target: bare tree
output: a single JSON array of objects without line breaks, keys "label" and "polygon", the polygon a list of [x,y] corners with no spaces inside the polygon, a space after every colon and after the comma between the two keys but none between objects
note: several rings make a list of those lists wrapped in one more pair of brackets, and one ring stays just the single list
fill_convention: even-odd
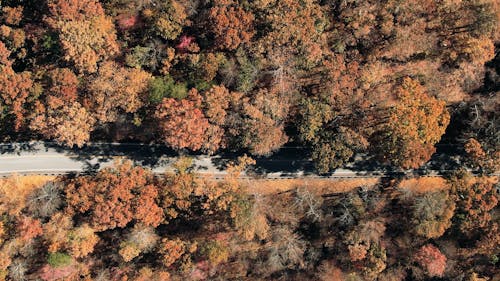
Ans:
[{"label": "bare tree", "polygon": [[61,207],[63,202],[61,198],[61,187],[59,183],[53,182],[49,182],[42,187],[36,190],[28,199],[28,209],[34,216],[44,218],[49,217]]},{"label": "bare tree", "polygon": [[16,260],[12,262],[12,264],[8,267],[9,273],[9,277],[14,281],[21,281],[28,280],[26,277],[26,273],[28,270],[27,266],[25,261],[20,260]]},{"label": "bare tree", "polygon": [[304,253],[306,249],[306,242],[301,239],[298,234],[294,233],[289,227],[283,226],[279,226],[273,230],[272,239],[270,243],[270,248],[267,263],[271,271],[278,271],[289,268],[300,268],[304,267]]},{"label": "bare tree", "polygon": [[126,240],[121,243],[119,253],[124,260],[128,262],[138,256],[142,253],[147,252],[153,249],[156,245],[159,239],[159,237],[155,232],[154,228],[150,227],[144,227],[140,226],[138,227],[134,227],[128,235]]},{"label": "bare tree", "polygon": [[314,194],[308,189],[305,187],[303,188],[297,188],[295,192],[295,198],[294,206],[300,211],[304,213],[306,217],[310,218],[313,222],[315,221],[319,221],[323,218],[323,214],[321,208],[323,202],[322,198]]}]

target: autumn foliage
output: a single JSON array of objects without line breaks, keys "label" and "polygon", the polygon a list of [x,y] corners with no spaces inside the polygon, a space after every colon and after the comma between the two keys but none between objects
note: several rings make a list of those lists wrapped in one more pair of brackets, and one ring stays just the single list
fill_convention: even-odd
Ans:
[{"label": "autumn foliage", "polygon": [[0,66],[2,70],[0,76],[0,96],[3,100],[0,100],[0,105],[8,110],[6,110],[7,115],[12,116],[14,130],[19,131],[24,124],[26,117],[26,103],[33,89],[33,82],[31,78],[31,74],[27,72],[16,73],[8,64],[3,66]]},{"label": "autumn foliage", "polygon": [[406,169],[411,168],[417,168],[430,159],[431,155],[435,152],[434,144],[436,144],[444,133],[449,121],[449,114],[446,109],[444,102],[439,101],[425,93],[425,88],[416,81],[408,78],[405,78],[400,86],[396,90],[397,103],[390,110],[387,122],[383,126],[380,137],[380,143],[378,148],[382,155],[383,159],[390,161],[393,165],[401,167]]},{"label": "autumn foliage", "polygon": [[101,64],[98,72],[94,79],[92,79],[88,88],[90,92],[85,102],[95,114],[96,119],[103,123],[116,121],[120,112],[134,113],[142,106],[145,99],[145,94],[152,75],[139,69],[122,67],[112,61],[108,61]]},{"label": "autumn foliage", "polygon": [[88,212],[91,214],[88,218],[89,223],[98,230],[112,229],[118,227],[124,227],[132,221],[146,225],[158,226],[161,222],[163,218],[163,212],[157,204],[158,191],[156,187],[150,184],[151,179],[151,175],[141,167],[133,167],[130,162],[121,163],[116,169],[107,169],[100,172],[93,178],[78,178],[68,186],[67,193],[69,208],[74,212],[84,213]]},{"label": "autumn foliage", "polygon": [[196,100],[190,100],[184,99],[179,101],[173,98],[166,98],[158,106],[155,113],[155,116],[159,124],[159,130],[162,141],[174,148],[177,149],[187,148],[193,150],[197,150],[201,149],[205,142],[205,133],[209,126],[208,121],[199,107],[200,106]]},{"label": "autumn foliage", "polygon": [[430,277],[436,276],[439,277],[443,275],[446,267],[446,262],[447,258],[441,253],[439,249],[429,243],[428,245],[422,246],[414,256],[415,261],[425,270]]},{"label": "autumn foliage", "polygon": [[214,7],[209,10],[209,20],[215,35],[215,43],[218,48],[232,50],[237,48],[240,44],[249,42],[254,33],[253,26],[253,22],[254,18],[252,14],[245,11],[243,8],[236,5],[231,5],[231,1],[227,1],[214,1],[216,2]]},{"label": "autumn foliage", "polygon": [[[500,4],[494,0],[407,0],[403,1],[263,0],[4,0],[0,7],[0,159],[15,160],[32,151],[34,141],[46,141],[51,150],[67,151],[74,160],[85,164],[85,173],[56,176],[17,175],[0,179],[0,280],[152,280],[369,280],[498,280],[498,176],[500,153],[498,138],[500,71]],[[192,162],[190,157],[199,157],[198,163],[210,160],[218,170],[215,176]],[[358,179],[331,181],[351,169]],[[104,143],[129,142],[137,146],[117,145],[110,152]],[[296,179],[270,180],[259,178],[277,174]],[[110,158],[132,158],[112,164]],[[244,170],[257,162],[255,169]],[[158,170],[168,164],[168,171]]]},{"label": "autumn foliage", "polygon": [[77,1],[77,0],[52,0],[48,3],[50,14],[46,20],[55,31],[59,33],[60,43],[65,53],[64,59],[73,63],[78,70],[84,72],[95,72],[97,69],[97,63],[112,56],[118,52],[118,47],[114,25],[111,19],[104,14],[104,10],[99,2],[94,0]]},{"label": "autumn foliage", "polygon": [[498,38],[498,5],[493,1],[407,1],[403,3],[391,1],[351,2],[276,0],[242,1],[226,0],[192,1],[185,0],[151,1],[43,0],[40,5],[9,2],[2,6],[0,21],[0,96],[2,140],[32,137],[54,141],[62,145],[80,147],[91,141],[126,141],[164,144],[175,150],[199,151],[209,154],[231,151],[243,151],[266,158],[288,144],[307,148],[317,172],[328,173],[357,160],[359,155],[373,156],[380,164],[402,169],[418,169],[430,159],[442,138],[463,146],[466,140],[475,139],[465,147],[469,154],[468,164],[485,173],[493,173],[498,167],[498,150],[492,136],[497,110],[494,95],[474,95],[480,92],[495,92],[498,75],[491,66],[495,64],[495,43]]},{"label": "autumn foliage", "polygon": [[465,172],[460,172],[451,181],[457,200],[457,204],[459,216],[461,222],[460,229],[466,234],[470,235],[490,226],[490,222],[492,219],[491,211],[498,205],[498,195],[495,187],[498,183],[498,179],[495,177],[473,177],[469,174]]}]

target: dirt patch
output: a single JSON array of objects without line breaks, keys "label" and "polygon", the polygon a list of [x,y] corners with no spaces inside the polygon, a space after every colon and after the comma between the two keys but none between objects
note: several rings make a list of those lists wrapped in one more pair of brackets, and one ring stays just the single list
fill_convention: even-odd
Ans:
[{"label": "dirt patch", "polygon": [[334,179],[289,179],[267,180],[242,180],[248,187],[248,192],[254,194],[259,194],[266,195],[289,191],[300,187],[304,187],[317,194],[343,193],[348,192],[358,187],[364,186],[371,188],[378,184],[381,180],[378,178],[364,178],[360,179],[340,179],[342,180]]},{"label": "dirt patch", "polygon": [[403,180],[399,183],[398,188],[408,190],[413,193],[420,194],[428,192],[435,191],[446,190],[450,188],[449,184],[447,182],[444,178],[440,177],[421,177],[408,179]]}]

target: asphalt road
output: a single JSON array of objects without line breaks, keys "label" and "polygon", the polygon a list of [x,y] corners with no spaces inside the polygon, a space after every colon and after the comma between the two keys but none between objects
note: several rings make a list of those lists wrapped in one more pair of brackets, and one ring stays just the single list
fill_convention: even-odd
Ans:
[{"label": "asphalt road", "polygon": [[[162,173],[173,170],[172,165],[178,158],[178,154],[163,146],[157,145],[127,144],[99,143],[88,145],[81,149],[68,149],[49,142],[32,142],[28,143],[14,143],[0,144],[0,176],[8,176],[15,173],[20,174],[42,174],[57,175],[69,173],[78,173],[95,171],[113,165],[114,160],[124,158],[130,159],[136,163],[150,168],[156,173]],[[314,173],[312,164],[305,154],[301,155],[300,148],[287,148],[271,157],[257,159],[256,171],[250,176],[258,176],[266,178],[318,177]],[[235,159],[229,155],[221,156],[192,155],[193,159],[194,169],[197,173],[214,175],[216,178],[223,177],[226,173],[224,168],[230,159]],[[355,172],[348,169],[338,169],[329,177],[373,177],[365,173]]]},{"label": "asphalt road", "polygon": [[[14,143],[0,144],[0,176],[8,176],[14,173],[21,174],[39,174],[58,175],[70,173],[76,173],[93,172],[113,165],[114,160],[124,158],[131,159],[134,163],[151,168],[156,173],[162,173],[173,170],[172,165],[179,157],[177,153],[164,146],[158,145],[134,144],[102,143],[90,144],[80,149],[70,149],[62,147],[50,142],[30,142],[28,143]],[[394,173],[389,171],[368,165],[352,164],[343,169],[338,169],[326,176],[318,176],[314,171],[313,165],[306,151],[299,147],[288,147],[281,150],[269,157],[258,157],[255,169],[246,176],[251,177],[259,177],[269,179],[304,177],[318,178],[347,178],[378,177]],[[193,155],[194,170],[201,174],[213,175],[217,178],[222,178],[226,174],[225,169],[227,163],[237,155],[226,155],[217,156]],[[424,174],[431,176],[439,176],[444,169],[428,168]]]}]

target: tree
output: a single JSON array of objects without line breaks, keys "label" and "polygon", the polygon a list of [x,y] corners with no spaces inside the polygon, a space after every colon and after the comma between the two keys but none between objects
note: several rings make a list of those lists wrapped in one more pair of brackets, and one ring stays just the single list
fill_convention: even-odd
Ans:
[{"label": "tree", "polygon": [[322,34],[327,24],[327,21],[319,4],[315,1],[275,0],[270,1],[261,1],[255,4],[256,13],[262,12],[264,16],[264,22],[269,28],[256,44],[258,52],[271,52],[280,50],[285,47],[290,49],[293,55],[297,55],[301,59],[307,61],[303,64],[318,63],[322,55],[323,39]]},{"label": "tree", "polygon": [[302,101],[300,111],[300,120],[298,126],[299,132],[299,136],[303,142],[312,146],[312,158],[315,163],[316,169],[321,173],[325,173],[342,166],[350,160],[356,152],[362,151],[368,147],[368,142],[363,135],[352,129],[346,126],[337,124],[342,122],[341,118],[334,108],[325,102],[315,98],[310,98]]},{"label": "tree", "polygon": [[[73,262],[68,262],[67,265],[62,265],[57,267],[53,267],[52,265],[48,263],[41,268],[37,273],[37,277],[44,281],[54,281],[64,279],[70,280],[77,277],[78,272],[76,266],[73,265]],[[65,253],[60,253],[63,254]]]},{"label": "tree", "polygon": [[500,169],[500,148],[498,140],[498,122],[499,118],[498,109],[500,105],[499,101],[496,99],[494,94],[489,97],[477,97],[460,107],[457,113],[460,117],[455,120],[462,129],[460,133],[460,139],[468,140],[464,145],[468,158],[465,162],[473,169],[479,168],[482,173],[491,173]]},{"label": "tree", "polygon": [[444,273],[446,265],[446,260],[447,260],[446,256],[441,253],[440,250],[431,244],[428,244],[421,247],[414,256],[414,260],[425,270],[430,277],[442,277]]},{"label": "tree", "polygon": [[109,168],[99,171],[95,177],[80,177],[69,182],[66,191],[67,202],[70,209],[75,212],[82,213],[89,212],[88,220],[94,229],[101,231],[118,227],[122,228],[132,221],[146,225],[158,226],[163,219],[163,212],[156,202],[158,193],[155,186],[151,184],[152,180],[152,173],[140,167],[134,167],[130,161],[126,161],[118,164],[116,168]]},{"label": "tree", "polygon": [[74,258],[82,258],[93,252],[95,246],[99,241],[99,237],[96,235],[95,230],[85,223],[77,227],[74,226],[70,215],[59,212],[53,215],[48,223],[44,224],[44,237],[47,245],[49,253],[54,253],[63,251],[69,253]]},{"label": "tree", "polygon": [[31,118],[30,129],[40,133],[46,138],[53,139],[60,144],[64,144],[70,147],[76,145],[80,147],[89,140],[90,136],[95,120],[85,108],[77,101],[78,97],[78,86],[79,82],[77,77],[70,69],[64,68],[56,68],[48,72],[45,78],[45,90],[43,95],[35,103],[34,109]]},{"label": "tree", "polygon": [[484,176],[478,177],[473,177],[469,172],[459,172],[451,178],[451,183],[457,204],[457,213],[456,217],[459,223],[460,229],[463,233],[472,236],[476,234],[489,226],[491,219],[491,215],[490,211],[494,209],[498,204],[498,198],[497,191],[495,187],[498,183],[498,178]]},{"label": "tree", "polygon": [[24,217],[20,218],[17,224],[17,231],[21,240],[26,243],[30,241],[32,239],[36,237],[42,235],[43,231],[41,224],[39,220],[24,216]]},{"label": "tree", "polygon": [[212,267],[215,267],[222,263],[224,263],[228,260],[230,252],[229,248],[218,240],[214,240],[212,241],[208,241],[201,247],[200,252],[208,261]]},{"label": "tree", "polygon": [[252,197],[248,196],[239,196],[232,202],[230,211],[233,224],[238,232],[245,240],[250,241],[255,238],[262,240],[268,238],[271,228],[265,214],[266,203],[261,196],[256,195]]},{"label": "tree", "polygon": [[28,271],[28,266],[26,262],[20,259],[16,259],[10,264],[8,269],[9,273],[9,277],[13,280],[18,281],[26,280],[26,276]]},{"label": "tree", "polygon": [[196,250],[196,246],[192,246],[188,248],[188,244],[178,238],[171,240],[166,238],[161,241],[159,253],[162,255],[162,262],[165,267],[169,267],[177,261],[187,252],[193,252]]},{"label": "tree", "polygon": [[0,42],[0,65],[3,67],[10,67],[12,64],[11,60],[9,58],[11,54],[11,53],[5,44],[1,41]]},{"label": "tree", "polygon": [[5,279],[7,275],[7,270],[11,263],[12,263],[12,259],[10,257],[8,252],[3,249],[2,250],[0,253],[0,277]]},{"label": "tree", "polygon": [[86,0],[82,1],[70,0],[49,0],[48,4],[50,15],[46,20],[49,25],[58,33],[61,46],[65,54],[64,59],[73,63],[78,71],[88,73],[92,73],[96,71],[98,62],[109,58],[117,54],[119,48],[116,39],[116,32],[111,18],[106,16],[100,3],[95,0]]},{"label": "tree", "polygon": [[240,44],[248,43],[254,34],[253,22],[254,18],[253,14],[244,10],[244,9],[231,1],[221,0],[216,0],[209,12],[208,18],[210,29],[214,33],[216,48],[221,49],[233,50],[237,49]]},{"label": "tree", "polygon": [[47,246],[47,252],[52,253],[57,252],[66,249],[68,241],[68,233],[73,226],[73,223],[71,217],[61,212],[58,212],[53,215],[48,222],[43,225],[43,235],[45,243]]},{"label": "tree", "polygon": [[306,248],[306,243],[299,235],[295,233],[289,228],[285,226],[273,228],[272,236],[272,240],[269,245],[270,247],[267,258],[267,268],[272,272],[278,271],[289,268],[300,268],[304,266],[304,255]]},{"label": "tree", "polygon": [[50,217],[54,213],[63,205],[62,194],[62,188],[60,183],[56,182],[48,182],[41,187],[35,190],[28,198],[27,207],[30,212],[36,217],[42,218],[46,218]]},{"label": "tree", "polygon": [[439,24],[437,30],[443,38],[441,45],[445,62],[452,64],[458,64],[464,61],[468,61],[482,65],[487,61],[493,58],[494,54],[493,39],[494,41],[498,28],[498,8],[493,1],[486,1],[472,0],[445,5],[437,12]]},{"label": "tree", "polygon": [[259,155],[268,155],[277,150],[288,141],[288,137],[284,131],[284,124],[288,115],[288,104],[286,100],[265,90],[259,90],[252,99],[246,98],[241,101],[242,105],[242,114],[241,141],[242,146],[248,148],[252,154]]},{"label": "tree", "polygon": [[164,98],[174,98],[179,100],[188,97],[188,89],[186,83],[181,83],[175,82],[173,78],[169,75],[162,77],[156,77],[150,81],[149,88],[149,101],[156,104],[160,103]]},{"label": "tree", "polygon": [[7,110],[7,114],[13,117],[13,128],[15,131],[19,131],[25,122],[26,108],[26,103],[28,102],[28,98],[33,91],[34,85],[31,77],[31,73],[27,72],[16,73],[9,65],[2,66],[0,65],[1,70],[0,75],[0,107],[6,106]]},{"label": "tree", "polygon": [[231,92],[223,85],[214,85],[207,91],[203,93],[205,112],[205,114],[211,123],[219,126],[223,126],[226,122],[227,111],[230,105],[231,99]]},{"label": "tree", "polygon": [[319,272],[317,272],[317,277],[322,281],[340,281],[345,280],[345,275],[341,269],[333,264],[333,263],[329,261],[326,261],[321,264],[319,268]]},{"label": "tree", "polygon": [[11,25],[19,25],[23,17],[23,13],[24,7],[20,5],[21,6],[12,7],[6,6],[2,8],[3,16],[3,20],[6,24]]},{"label": "tree", "polygon": [[488,37],[484,36],[479,38],[475,38],[469,35],[464,34],[460,34],[452,37],[449,44],[451,48],[447,48],[442,52],[444,59],[448,64],[455,65],[470,63],[478,65],[483,65],[495,57],[495,51],[494,42]]},{"label": "tree", "polygon": [[378,156],[382,159],[389,162],[393,165],[406,169],[411,168],[417,168],[430,159],[435,150],[434,146],[440,139],[444,133],[449,122],[449,114],[446,109],[445,103],[434,98],[425,93],[425,88],[416,81],[406,77],[396,89],[397,104],[390,108],[388,118],[381,127],[380,131],[373,137],[373,148]]},{"label": "tree", "polygon": [[220,148],[224,148],[233,143],[239,134],[241,119],[238,112],[241,108],[241,102],[242,94],[240,93],[229,91],[224,85],[215,85],[203,93],[203,107],[205,115],[209,122],[210,126],[207,131],[207,135],[208,139],[204,149],[210,152],[214,152]]},{"label": "tree", "polygon": [[380,242],[381,237],[384,235],[386,227],[385,226],[384,221],[378,220],[373,220],[364,222],[355,227],[352,231],[347,234],[345,243],[348,244],[348,248],[351,261],[361,261],[371,256],[369,254]]},{"label": "tree", "polygon": [[77,77],[70,69],[66,68],[56,68],[56,69],[49,71],[47,77],[47,84],[46,103],[49,108],[54,109],[61,107],[67,103],[71,103],[76,101],[78,97],[78,90],[79,82]]},{"label": "tree", "polygon": [[241,194],[241,186],[238,182],[237,179],[244,166],[253,162],[246,157],[239,159],[240,163],[236,166],[231,165],[227,167],[228,176],[224,182],[216,182],[206,178],[206,180],[198,178],[196,174],[191,171],[192,161],[187,158],[182,158],[174,165],[176,173],[166,173],[158,184],[161,188],[161,206],[165,212],[167,220],[178,218],[193,219],[200,215],[218,215],[222,212],[226,212],[232,208],[232,204],[240,198]]},{"label": "tree", "polygon": [[[171,98],[166,98],[156,107],[155,116],[159,123],[159,133],[163,142],[175,149],[181,149],[186,148],[195,151],[201,149],[205,142],[206,132],[209,126],[208,120],[204,115],[196,101],[186,99],[178,100]],[[196,92],[194,95],[198,95]]]},{"label": "tree", "polygon": [[59,25],[60,34],[59,36],[61,45],[65,53],[65,60],[72,62],[79,71],[93,73],[97,71],[97,63],[107,59],[118,53],[118,45],[116,41],[116,37],[114,25],[110,18],[103,16],[91,18],[90,20],[61,22]]},{"label": "tree", "polygon": [[136,276],[131,280],[138,281],[170,281],[170,274],[166,271],[161,270],[157,270],[153,271],[152,269],[147,267],[142,267],[144,268],[139,269]]},{"label": "tree", "polygon": [[51,253],[48,258],[48,263],[53,267],[61,267],[66,266],[72,263],[73,261],[71,257],[71,256],[68,255],[63,253],[55,252],[57,253]]},{"label": "tree", "polygon": [[255,110],[255,108],[247,107],[247,113],[251,116],[244,121],[243,146],[249,148],[251,153],[257,155],[270,155],[272,152],[277,150],[289,140],[285,133],[282,125],[276,124],[276,121],[269,117],[264,115],[260,112]]},{"label": "tree", "polygon": [[183,214],[189,214],[190,207],[194,202],[194,200],[190,200],[196,187],[201,184],[200,180],[196,179],[195,174],[190,171],[192,164],[191,159],[183,157],[174,164],[176,171],[175,173],[166,173],[163,179],[159,183],[161,190],[160,198],[161,206],[165,213],[167,223],[170,219],[174,219]]},{"label": "tree", "polygon": [[478,165],[486,156],[486,154],[481,145],[476,139],[472,138],[465,143],[464,147],[465,151],[469,156],[475,165]]},{"label": "tree", "polygon": [[125,68],[120,66],[114,62],[108,61],[101,64],[97,75],[93,78],[88,86],[89,94],[87,101],[91,110],[95,113],[96,118],[101,122],[112,122],[116,120],[119,113],[123,112],[130,113],[136,112],[143,104],[146,99],[146,93],[148,89],[151,76],[150,74],[142,70],[134,68]]},{"label": "tree", "polygon": [[64,21],[81,20],[95,16],[104,15],[104,10],[98,0],[48,0],[47,5],[49,9],[50,14],[50,18],[45,19],[52,25],[57,25],[56,21]]},{"label": "tree", "polygon": [[313,222],[320,221],[322,220],[323,216],[322,212],[321,207],[323,203],[323,199],[318,195],[306,187],[298,188],[295,191],[294,206],[298,209],[300,213],[303,213],[305,218],[307,218]]},{"label": "tree", "polygon": [[173,40],[177,38],[182,32],[182,28],[190,23],[187,17],[188,17],[185,10],[185,7],[175,0],[169,1],[163,1],[157,4],[155,10],[149,10],[143,11],[143,15],[145,15],[146,19],[153,22],[154,29],[158,35],[167,40]]},{"label": "tree", "polygon": [[454,215],[455,205],[447,192],[435,192],[433,193],[427,193],[423,196],[416,199],[413,208],[413,215],[414,231],[419,235],[429,238],[438,238],[443,235],[446,230],[451,226],[451,219]]},{"label": "tree", "polygon": [[125,262],[129,262],[140,254],[146,252],[151,251],[155,246],[160,237],[156,234],[153,228],[149,227],[142,227],[134,227],[130,233],[127,236],[126,240],[121,243],[119,253],[122,257]]},{"label": "tree", "polygon": [[30,129],[41,132],[46,138],[53,139],[59,144],[63,144],[69,147],[77,146],[80,147],[90,139],[90,132],[93,130],[95,121],[94,117],[78,102],[72,102],[74,103],[65,104],[61,107],[54,110],[44,108],[43,105],[39,105],[36,115],[30,124]]},{"label": "tree", "polygon": [[366,148],[368,144],[365,138],[350,128],[341,126],[340,128],[324,129],[319,135],[319,139],[313,143],[312,159],[315,163],[316,169],[321,173],[326,173],[337,168],[342,167],[352,159],[357,151],[361,151]]},{"label": "tree", "polygon": [[71,229],[68,233],[68,242],[67,247],[72,257],[76,258],[80,258],[85,257],[94,251],[94,246],[98,243],[100,239],[97,235],[95,230],[87,224],[82,224],[81,226]]}]

